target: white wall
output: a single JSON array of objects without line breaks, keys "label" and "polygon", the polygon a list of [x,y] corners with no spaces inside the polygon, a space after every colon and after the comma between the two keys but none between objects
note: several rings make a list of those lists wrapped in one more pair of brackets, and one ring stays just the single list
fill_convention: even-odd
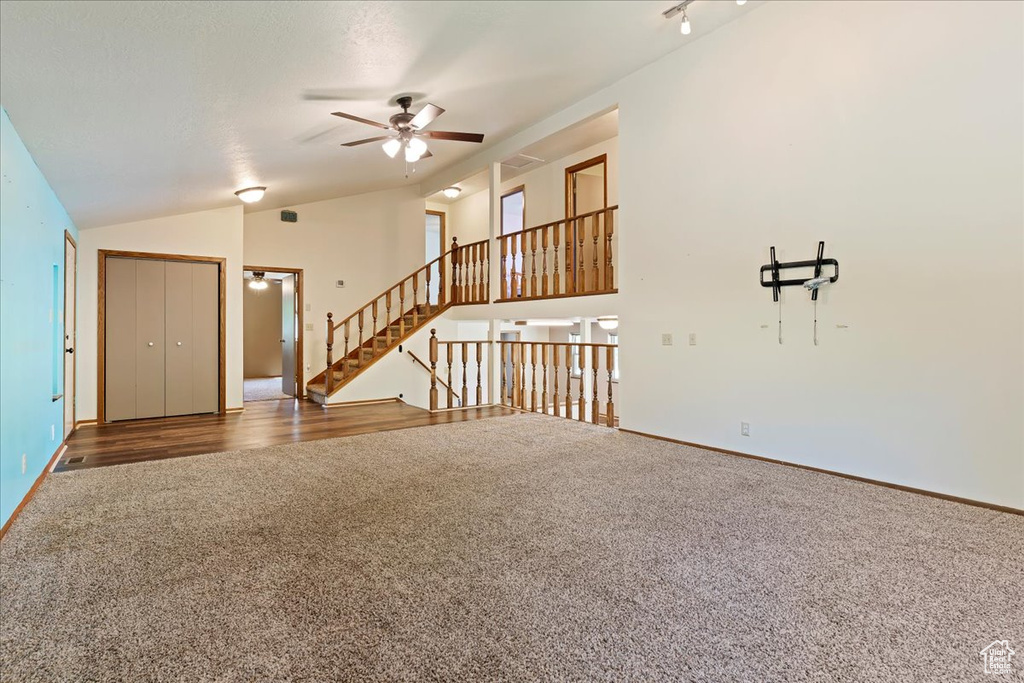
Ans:
[{"label": "white wall", "polygon": [[[621,158],[621,357],[626,428],[1024,509],[1024,341],[1022,337],[1024,225],[1024,160],[1022,154],[1024,59],[1024,7],[1021,3],[885,2],[772,2],[619,83]],[[819,239],[841,264],[841,281],[824,292],[818,304],[820,346],[812,345],[812,303],[800,288],[784,291],[784,344],[776,343],[777,308],[755,279],[773,244],[783,261],[812,258]],[[660,346],[660,333],[674,333],[675,346]],[[751,437],[740,437],[740,421],[751,423]],[[696,332],[699,344],[687,346],[687,333]]]},{"label": "white wall", "polygon": [[[425,263],[425,204],[416,186],[353,196],[289,207],[298,213],[298,223],[282,223],[279,209],[244,214],[244,258],[247,265],[304,269],[304,323],[313,325],[313,330],[304,331],[304,355],[307,381],[323,370],[326,364],[326,313],[333,312],[335,322],[339,322],[387,288]],[[336,288],[335,281],[345,279],[345,288]]]},{"label": "white wall", "polygon": [[226,399],[228,408],[242,407],[243,350],[242,343],[242,206],[233,207],[81,230],[79,239],[77,304],[78,316],[77,383],[77,421],[96,419],[97,381],[97,285],[98,249],[104,249],[220,257],[226,258],[227,277],[226,340]]}]

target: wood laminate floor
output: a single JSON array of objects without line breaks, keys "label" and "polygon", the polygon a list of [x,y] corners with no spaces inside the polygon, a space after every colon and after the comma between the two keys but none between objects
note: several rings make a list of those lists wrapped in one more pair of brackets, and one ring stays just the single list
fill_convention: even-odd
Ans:
[{"label": "wood laminate floor", "polygon": [[193,416],[121,422],[100,427],[93,425],[80,427],[68,440],[67,449],[53,471],[64,471],[209,453],[222,452],[422,426],[465,421],[512,414],[516,411],[500,406],[485,406],[457,411],[434,413],[399,402],[339,407],[328,409],[306,400],[282,400],[247,403],[243,412],[238,414]]}]

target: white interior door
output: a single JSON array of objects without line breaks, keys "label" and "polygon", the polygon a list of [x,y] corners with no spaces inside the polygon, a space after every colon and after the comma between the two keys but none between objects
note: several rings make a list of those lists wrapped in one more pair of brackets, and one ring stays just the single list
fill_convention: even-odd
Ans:
[{"label": "white interior door", "polygon": [[65,244],[64,299],[64,383],[63,393],[64,407],[63,434],[65,438],[70,435],[74,428],[75,420],[75,398],[76,394],[75,379],[76,315],[76,290],[75,286],[77,257],[76,246],[70,237],[66,237]]},{"label": "white interior door", "polygon": [[282,392],[289,396],[296,396],[296,342],[297,338],[296,319],[296,277],[293,273],[282,278],[281,295],[282,300],[281,333],[282,357]]}]

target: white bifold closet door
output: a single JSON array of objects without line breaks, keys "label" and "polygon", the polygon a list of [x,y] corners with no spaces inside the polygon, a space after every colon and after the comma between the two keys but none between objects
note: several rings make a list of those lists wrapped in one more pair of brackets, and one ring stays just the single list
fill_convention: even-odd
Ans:
[{"label": "white bifold closet door", "polygon": [[217,264],[108,257],[106,265],[105,372],[105,417],[110,421],[215,412],[219,409],[219,272]]}]

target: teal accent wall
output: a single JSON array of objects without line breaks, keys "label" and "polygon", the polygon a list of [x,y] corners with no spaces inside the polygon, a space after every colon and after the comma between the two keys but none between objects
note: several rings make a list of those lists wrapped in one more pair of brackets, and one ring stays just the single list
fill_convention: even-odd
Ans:
[{"label": "teal accent wall", "polygon": [[[17,133],[6,111],[0,109],[0,280],[0,524],[6,524],[63,439],[63,399],[53,401],[54,389],[63,394],[62,360],[64,256],[65,230],[77,241],[79,233]],[[26,468],[22,472],[23,454]]]}]

